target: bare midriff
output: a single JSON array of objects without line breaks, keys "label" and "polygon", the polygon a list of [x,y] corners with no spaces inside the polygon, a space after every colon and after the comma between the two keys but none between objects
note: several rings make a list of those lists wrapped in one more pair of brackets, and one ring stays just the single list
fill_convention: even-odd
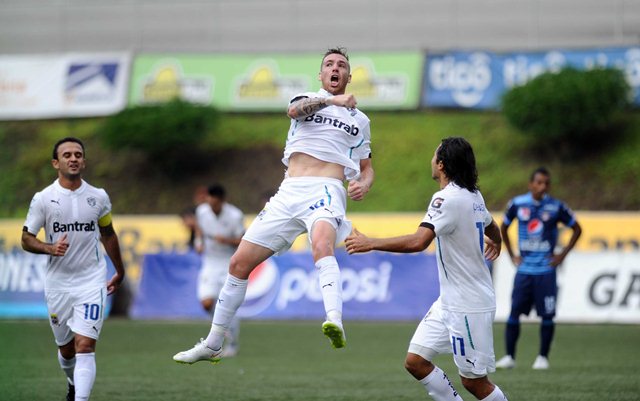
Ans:
[{"label": "bare midriff", "polygon": [[295,152],[290,156],[288,164],[287,175],[290,177],[331,177],[342,181],[345,179],[344,174],[344,166],[334,163],[323,161],[304,153]]}]

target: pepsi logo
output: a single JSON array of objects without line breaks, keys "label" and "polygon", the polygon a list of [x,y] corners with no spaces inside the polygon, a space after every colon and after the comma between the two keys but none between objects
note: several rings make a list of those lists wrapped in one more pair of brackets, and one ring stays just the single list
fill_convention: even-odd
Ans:
[{"label": "pepsi logo", "polygon": [[543,229],[544,229],[544,225],[541,220],[537,219],[532,219],[527,225],[527,231],[529,235],[534,235],[542,233]]},{"label": "pepsi logo", "polygon": [[278,292],[280,279],[279,274],[279,270],[274,261],[270,258],[260,264],[250,273],[245,300],[242,306],[238,311],[239,317],[248,317],[257,315],[264,310],[269,307],[275,298]]}]

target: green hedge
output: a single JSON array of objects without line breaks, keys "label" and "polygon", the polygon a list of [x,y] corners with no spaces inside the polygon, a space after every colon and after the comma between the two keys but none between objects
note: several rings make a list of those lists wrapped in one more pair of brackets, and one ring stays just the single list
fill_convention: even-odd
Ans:
[{"label": "green hedge", "polygon": [[199,145],[210,131],[214,130],[218,119],[218,112],[212,107],[197,105],[179,100],[175,100],[164,104],[138,106],[126,109],[119,113],[106,119],[104,124],[100,131],[100,135],[105,145],[112,150],[130,149],[142,152],[148,156],[148,160],[156,167],[169,172],[175,169],[179,162],[182,170],[189,167],[189,157],[184,157],[197,151]]},{"label": "green hedge", "polygon": [[556,73],[543,73],[523,86],[515,87],[503,95],[502,104],[503,112],[510,123],[524,133],[535,137],[536,142],[544,146],[556,144],[565,144],[577,152],[601,139],[603,134],[609,139],[621,132],[617,124],[620,113],[628,107],[630,88],[625,79],[623,72],[617,69],[597,69],[582,71],[571,68],[566,68]]}]

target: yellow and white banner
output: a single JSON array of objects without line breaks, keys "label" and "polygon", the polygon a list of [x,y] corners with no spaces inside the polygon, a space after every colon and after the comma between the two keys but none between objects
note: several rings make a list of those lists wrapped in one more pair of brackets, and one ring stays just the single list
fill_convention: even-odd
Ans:
[{"label": "yellow and white banner", "polygon": [[[133,216],[129,215],[116,215],[113,220],[115,229],[119,236],[124,259],[126,263],[130,278],[136,280],[139,274],[139,265],[144,254],[168,251],[186,251],[186,245],[189,234],[178,216],[156,215]],[[576,212],[576,216],[583,229],[583,234],[576,247],[577,251],[599,251],[616,250],[640,253],[640,213],[626,212]],[[424,213],[352,213],[348,216],[358,230],[370,236],[381,237],[401,235],[414,232],[423,218]],[[20,239],[24,219],[0,219],[0,255],[20,248]],[[294,244],[292,251],[306,250],[310,247],[306,236],[301,236]],[[571,230],[563,229],[559,243],[566,243]],[[518,238],[515,232],[516,224],[512,224],[513,238]],[[246,222],[247,226],[255,216],[247,216]],[[498,221],[502,213],[493,213]]]}]

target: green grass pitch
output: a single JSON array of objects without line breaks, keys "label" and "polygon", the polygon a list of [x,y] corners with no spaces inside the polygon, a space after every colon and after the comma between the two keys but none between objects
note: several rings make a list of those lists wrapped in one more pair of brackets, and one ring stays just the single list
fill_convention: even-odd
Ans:
[{"label": "green grass pitch", "polygon": [[[422,386],[404,371],[403,364],[409,340],[417,323],[346,322],[347,348],[335,351],[322,335],[319,322],[267,322],[251,321],[243,322],[241,334],[242,350],[237,357],[226,359],[216,366],[202,362],[191,366],[175,364],[171,358],[175,352],[188,348],[208,332],[209,322],[146,322],[112,319],[105,323],[97,351],[97,375],[91,401],[134,401],[209,400],[240,401],[263,400],[392,401],[429,399]],[[552,367],[547,371],[535,371],[530,368],[538,346],[538,325],[524,324],[519,344],[518,365],[514,370],[496,372],[489,377],[502,388],[511,400],[544,401],[552,400],[613,401],[640,400],[640,327],[632,325],[558,325],[550,359]],[[5,401],[22,400],[64,400],[66,384],[56,358],[56,350],[47,321],[0,321],[0,399]],[[435,362],[447,373],[465,401],[474,399],[463,387],[449,355],[438,356]],[[494,331],[497,357],[503,354],[503,325],[497,324]]]}]

